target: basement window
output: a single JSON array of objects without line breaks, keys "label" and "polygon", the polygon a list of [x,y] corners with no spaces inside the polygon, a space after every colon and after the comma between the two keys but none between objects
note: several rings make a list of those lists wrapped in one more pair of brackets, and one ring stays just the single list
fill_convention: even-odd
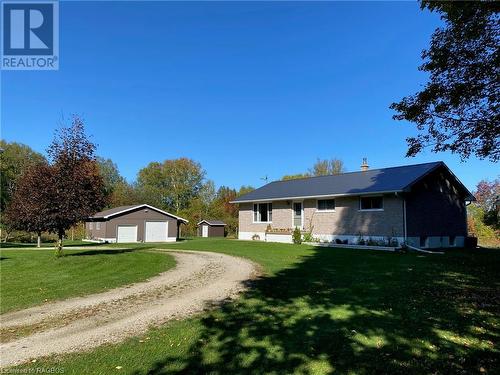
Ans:
[{"label": "basement window", "polygon": [[374,210],[383,210],[383,197],[381,196],[375,196],[371,197],[361,197],[360,200],[360,210],[367,210],[365,211]]},{"label": "basement window", "polygon": [[421,236],[420,239],[420,248],[424,248],[427,247],[428,237],[426,236]]},{"label": "basement window", "polygon": [[449,246],[451,247],[455,247],[456,245],[456,236],[450,236],[449,239]]},{"label": "basement window", "polygon": [[253,219],[254,223],[271,223],[272,221],[272,203],[257,203],[253,205]]}]

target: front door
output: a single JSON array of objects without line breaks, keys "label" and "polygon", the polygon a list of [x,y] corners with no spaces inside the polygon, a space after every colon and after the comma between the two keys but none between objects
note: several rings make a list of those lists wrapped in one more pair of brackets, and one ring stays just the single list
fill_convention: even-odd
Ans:
[{"label": "front door", "polygon": [[294,202],[293,205],[293,228],[297,227],[301,229],[302,229],[303,226],[302,221],[303,211],[302,206],[302,202]]},{"label": "front door", "polygon": [[202,237],[208,237],[208,225],[203,225],[202,228]]}]

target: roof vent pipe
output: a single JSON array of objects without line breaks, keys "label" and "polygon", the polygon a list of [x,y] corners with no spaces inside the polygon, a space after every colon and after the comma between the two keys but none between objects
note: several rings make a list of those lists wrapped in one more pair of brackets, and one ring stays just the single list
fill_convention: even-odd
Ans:
[{"label": "roof vent pipe", "polygon": [[361,166],[361,171],[367,171],[369,168],[369,166],[367,162],[367,158],[365,158],[367,157],[363,158]]}]

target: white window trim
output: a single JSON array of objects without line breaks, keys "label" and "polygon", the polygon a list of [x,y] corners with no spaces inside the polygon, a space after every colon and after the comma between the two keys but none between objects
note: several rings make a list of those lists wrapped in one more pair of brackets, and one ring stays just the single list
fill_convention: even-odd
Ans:
[{"label": "white window trim", "polygon": [[294,200],[296,201],[292,201],[292,205],[291,209],[292,213],[292,226],[293,230],[296,226],[294,224],[294,218],[295,212],[294,207],[294,203],[301,203],[301,225],[299,229],[303,230],[304,228],[304,205],[303,200]]},{"label": "white window trim", "polygon": [[[360,196],[358,202],[358,211],[365,212],[371,212],[384,211],[384,196],[382,195],[368,195],[366,196]],[[375,198],[373,197],[378,197],[382,198],[382,208],[378,209],[362,209],[361,206],[361,202],[362,198]]]},{"label": "white window trim", "polygon": [[[253,202],[252,207],[252,223],[255,224],[272,224],[272,221],[255,221],[254,210],[254,205],[264,204],[268,205],[268,218],[269,216],[269,204],[273,205],[272,204],[272,202]],[[272,210],[271,208],[271,212],[272,214]]]},{"label": "white window trim", "polygon": [[[317,199],[316,202],[316,208],[315,212],[320,213],[327,213],[336,212],[336,200],[333,198],[328,198],[324,199]],[[319,207],[319,200],[332,200],[334,201],[335,209],[331,210],[320,210]]]}]

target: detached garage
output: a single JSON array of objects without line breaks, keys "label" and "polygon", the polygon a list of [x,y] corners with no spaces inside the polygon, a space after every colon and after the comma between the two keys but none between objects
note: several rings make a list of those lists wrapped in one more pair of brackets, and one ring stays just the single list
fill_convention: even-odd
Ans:
[{"label": "detached garage", "polygon": [[86,224],[86,239],[107,242],[129,243],[132,242],[175,242],[180,236],[180,228],[181,224],[187,224],[187,220],[146,204],[141,205],[123,206],[114,208],[100,212],[87,219]]},{"label": "detached garage", "polygon": [[202,220],[197,224],[198,228],[198,236],[203,237],[225,237],[225,228],[226,224],[219,220]]}]

